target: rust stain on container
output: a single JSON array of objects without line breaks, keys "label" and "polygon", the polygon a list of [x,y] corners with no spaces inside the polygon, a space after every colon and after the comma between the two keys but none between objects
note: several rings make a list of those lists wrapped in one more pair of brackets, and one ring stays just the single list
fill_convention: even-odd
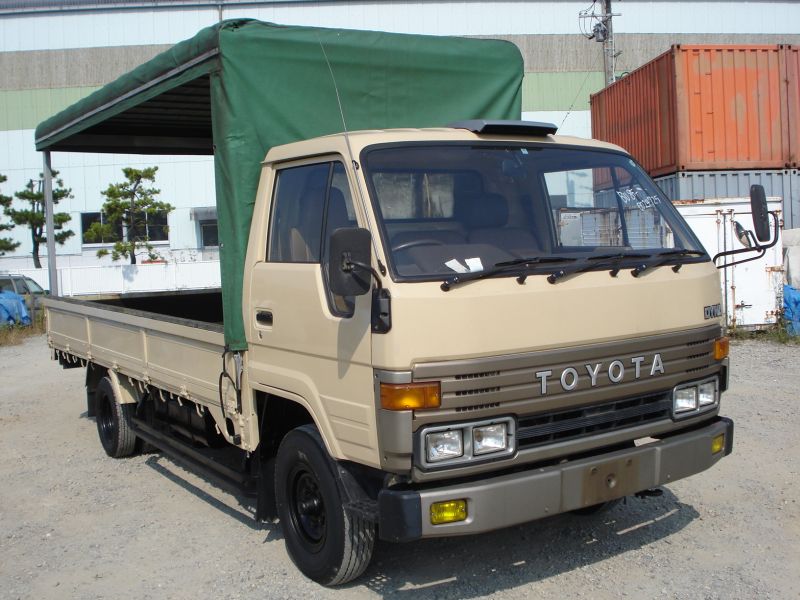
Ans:
[{"label": "rust stain on container", "polygon": [[[790,141],[800,139],[800,101],[795,102],[795,119],[790,118],[787,98],[790,86],[798,97],[800,57],[795,49],[777,45],[676,45],[665,53],[591,97],[592,131],[594,137],[615,143],[627,149],[654,176],[689,170],[742,169],[779,169],[795,164],[800,143]],[[787,70],[794,70],[794,84],[787,84]]]}]

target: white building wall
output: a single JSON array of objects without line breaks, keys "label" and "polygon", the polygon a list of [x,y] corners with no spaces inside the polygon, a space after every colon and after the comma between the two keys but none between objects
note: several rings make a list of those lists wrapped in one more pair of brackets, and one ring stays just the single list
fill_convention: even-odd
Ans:
[{"label": "white building wall", "polygon": [[[298,3],[226,8],[222,12],[224,18],[254,18],[277,23],[438,35],[569,34],[578,33],[577,14],[589,4],[588,0],[577,2],[346,2]],[[220,16],[216,9],[170,9],[162,10],[64,13],[41,16],[28,15],[0,18],[0,43],[2,51],[14,51],[150,44],[170,44],[192,36],[200,29],[216,22]],[[617,33],[736,33],[797,34],[800,21],[800,2],[669,2],[662,0],[653,2],[617,2],[614,9],[623,15],[613,23]]]},{"label": "white building wall", "polygon": [[522,120],[543,122],[555,124],[558,128],[558,134],[587,138],[591,138],[591,112],[586,110],[576,110],[572,111],[528,111],[522,113]]},{"label": "white building wall", "polygon": [[[170,228],[168,244],[156,244],[156,249],[168,260],[198,260],[204,254],[198,250],[199,238],[195,220],[190,219],[190,208],[215,206],[213,157],[103,154],[57,152],[52,154],[52,165],[66,186],[72,190],[73,198],[61,201],[56,207],[57,212],[69,212],[73,218],[66,226],[76,233],[63,246],[57,246],[57,255],[76,255],[73,264],[97,264],[96,251],[99,246],[83,246],[81,239],[81,212],[99,212],[105,199],[101,193],[109,184],[123,181],[122,167],[142,168],[155,165],[159,166],[154,187],[162,190],[157,199],[171,203],[176,209],[167,217]],[[34,130],[0,131],[0,172],[8,178],[0,187],[0,192],[7,196],[23,188],[30,179],[38,179],[42,169],[42,155],[34,149]],[[2,268],[12,269],[32,267],[28,229],[18,226],[2,235],[23,242],[16,254],[1,258]],[[46,249],[41,247],[40,256],[46,256]],[[111,262],[109,257],[102,262]]]}]

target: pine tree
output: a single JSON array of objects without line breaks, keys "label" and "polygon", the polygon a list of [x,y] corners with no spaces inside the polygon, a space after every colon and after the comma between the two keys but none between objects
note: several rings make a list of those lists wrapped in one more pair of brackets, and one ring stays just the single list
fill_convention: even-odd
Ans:
[{"label": "pine tree", "polygon": [[[12,238],[4,237],[0,237],[0,256],[1,256],[16,249],[20,244],[20,242],[14,242]],[[11,197],[0,194],[0,205],[4,210],[9,208],[12,200]],[[14,228],[14,224],[0,223],[0,232],[9,231]],[[0,173],[0,184],[6,181],[8,178]]]},{"label": "pine tree", "polygon": [[[145,182],[153,183],[158,167],[150,167],[145,169],[123,168],[125,181],[110,185],[102,194],[106,199],[102,208],[104,223],[94,222],[84,234],[84,242],[100,242],[104,240],[115,240],[111,253],[112,260],[116,261],[124,257],[129,259],[131,264],[136,264],[136,250],[144,249],[151,260],[159,258],[150,242],[147,232],[147,217],[171,212],[173,208],[170,204],[157,200],[156,196],[160,193],[159,189],[146,187]],[[97,251],[98,258],[109,253],[108,249],[101,249]],[[118,239],[117,233],[122,228],[124,239]]]},{"label": "pine tree", "polygon": [[[22,209],[6,208],[4,212],[17,225],[25,225],[30,229],[32,245],[32,255],[35,268],[41,268],[39,253],[40,246],[47,243],[44,233],[45,225],[45,208],[44,193],[39,183],[44,177],[41,173],[39,181],[30,180],[24,189],[14,194],[16,199],[28,204],[27,208]],[[70,230],[65,230],[64,226],[71,218],[70,213],[62,212],[53,214],[54,224],[54,238],[56,243],[62,245],[75,233]],[[52,171],[53,176],[56,186],[53,190],[53,201],[54,207],[62,200],[66,198],[72,198],[71,189],[65,188],[63,180],[57,179],[58,171]]]}]

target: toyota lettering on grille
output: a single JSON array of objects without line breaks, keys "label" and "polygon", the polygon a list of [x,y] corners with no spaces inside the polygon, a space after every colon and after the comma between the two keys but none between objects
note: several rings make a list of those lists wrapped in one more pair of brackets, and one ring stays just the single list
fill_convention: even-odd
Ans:
[{"label": "toyota lettering on grille", "polygon": [[615,384],[623,382],[626,372],[633,372],[635,381],[646,376],[653,377],[665,372],[663,363],[660,353],[655,353],[649,362],[645,356],[637,356],[630,358],[627,363],[621,359],[615,359],[608,363],[585,364],[582,368],[578,367],[567,367],[555,376],[553,370],[542,370],[535,372],[535,377],[541,382],[541,395],[546,395],[548,391],[548,385],[552,382],[557,382],[563,391],[571,391],[577,388],[581,378],[589,378],[592,387],[596,387],[598,383],[598,378],[601,374],[607,374],[610,383]]}]

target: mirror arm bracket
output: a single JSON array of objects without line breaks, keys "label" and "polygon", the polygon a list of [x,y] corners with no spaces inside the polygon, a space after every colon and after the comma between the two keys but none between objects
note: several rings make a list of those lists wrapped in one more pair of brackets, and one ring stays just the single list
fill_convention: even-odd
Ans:
[{"label": "mirror arm bracket", "polygon": [[376,282],[376,286],[372,293],[372,309],[371,328],[373,333],[378,333],[382,334],[387,333],[391,330],[392,325],[391,312],[391,297],[389,291],[383,287],[378,273],[369,265],[358,261],[354,261],[350,258],[349,253],[343,253],[342,258],[342,269],[346,272],[351,272],[356,268],[370,273]]},{"label": "mirror arm bracket", "polygon": [[[773,234],[770,243],[763,245],[756,244],[755,246],[747,248],[742,248],[721,252],[715,255],[712,260],[717,269],[721,269],[751,261],[761,258],[766,254],[766,250],[770,249],[777,244],[779,237],[779,233],[780,223],[777,212],[771,210],[769,213],[773,218]],[[717,260],[723,257],[746,253],[759,252],[756,256],[716,265]],[[748,233],[752,241],[755,237],[748,231]]]},{"label": "mirror arm bracket", "polygon": [[388,289],[381,287],[376,287],[372,293],[372,309],[371,328],[373,333],[385,334],[389,332],[392,326],[391,307],[391,297]]},{"label": "mirror arm bracket", "polygon": [[374,279],[378,290],[383,289],[380,276],[376,270],[371,266],[361,262],[352,260],[349,253],[346,252],[342,254],[342,270],[345,272],[351,272],[356,268],[369,272]]}]

